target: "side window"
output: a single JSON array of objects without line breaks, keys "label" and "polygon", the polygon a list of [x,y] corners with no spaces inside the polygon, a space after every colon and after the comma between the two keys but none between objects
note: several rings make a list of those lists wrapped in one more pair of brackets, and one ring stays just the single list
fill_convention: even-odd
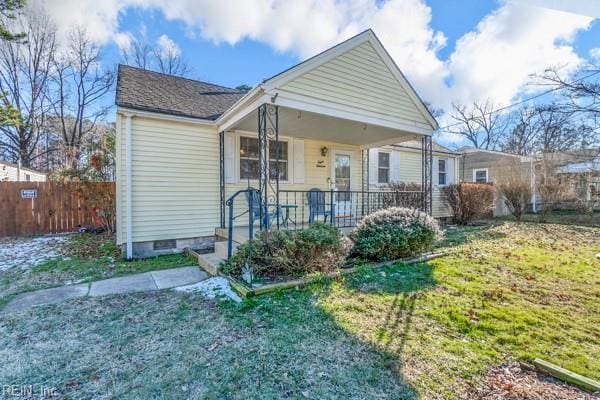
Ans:
[{"label": "side window", "polygon": [[444,159],[439,159],[438,162],[438,184],[441,185],[446,185],[447,179],[447,161]]},{"label": "side window", "polygon": [[378,152],[378,183],[389,183],[390,175],[390,154],[385,152]]},{"label": "side window", "polygon": [[473,173],[474,175],[474,182],[479,183],[487,183],[488,181],[488,173],[487,169],[475,169]]}]

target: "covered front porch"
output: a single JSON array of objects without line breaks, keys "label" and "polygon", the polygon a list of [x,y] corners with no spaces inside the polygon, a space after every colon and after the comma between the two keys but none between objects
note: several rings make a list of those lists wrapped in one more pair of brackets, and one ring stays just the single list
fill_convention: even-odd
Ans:
[{"label": "covered front porch", "polygon": [[[227,240],[227,252],[217,242],[217,252],[230,257],[236,245],[252,237],[257,230],[274,229],[303,229],[318,220],[342,229],[354,227],[364,216],[378,210],[391,207],[406,207],[418,209],[431,213],[432,197],[431,175],[432,167],[431,136],[364,122],[355,121],[275,104],[266,103],[249,112],[220,132],[220,225],[216,231],[217,237]],[[417,190],[401,191],[374,185],[369,180],[369,169],[379,169],[379,165],[370,165],[369,148],[416,139],[421,142],[421,179]]]}]

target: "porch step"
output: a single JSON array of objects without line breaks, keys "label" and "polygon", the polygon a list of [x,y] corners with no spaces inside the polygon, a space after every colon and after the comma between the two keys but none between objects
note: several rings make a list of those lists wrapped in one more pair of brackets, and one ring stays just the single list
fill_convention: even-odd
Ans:
[{"label": "porch step", "polygon": [[197,259],[199,266],[209,274],[212,276],[218,276],[220,269],[220,264],[225,260],[219,256],[215,253],[200,254],[195,251],[191,249],[186,249],[186,254],[193,257]]},{"label": "porch step", "polygon": [[[239,244],[244,243],[249,240],[248,227],[237,227],[233,229],[233,241],[239,243]],[[218,238],[223,240],[227,240],[229,235],[227,228],[215,228],[215,234]]]},{"label": "porch step", "polygon": [[[217,241],[214,243],[215,249],[215,254],[223,259],[227,259],[227,247],[228,243],[226,239],[225,241]],[[232,241],[232,253],[233,255],[236,251],[240,243],[234,241],[233,243]]]}]

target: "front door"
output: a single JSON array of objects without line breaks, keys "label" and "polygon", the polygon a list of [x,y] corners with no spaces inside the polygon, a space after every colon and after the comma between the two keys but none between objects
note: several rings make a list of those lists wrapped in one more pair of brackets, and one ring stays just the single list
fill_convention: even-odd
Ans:
[{"label": "front door", "polygon": [[334,199],[336,210],[336,217],[352,216],[352,196],[350,192],[351,188],[351,176],[352,156],[350,152],[340,151],[333,150],[333,174],[334,178],[333,182],[336,193],[334,195]]}]

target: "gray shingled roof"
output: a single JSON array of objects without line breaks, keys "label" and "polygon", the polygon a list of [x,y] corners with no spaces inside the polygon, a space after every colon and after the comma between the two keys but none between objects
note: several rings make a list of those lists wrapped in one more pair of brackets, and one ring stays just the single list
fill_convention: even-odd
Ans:
[{"label": "gray shingled roof", "polygon": [[245,94],[235,89],[141,69],[124,65],[119,65],[117,82],[116,99],[117,106],[146,111],[211,120],[215,120]]}]

